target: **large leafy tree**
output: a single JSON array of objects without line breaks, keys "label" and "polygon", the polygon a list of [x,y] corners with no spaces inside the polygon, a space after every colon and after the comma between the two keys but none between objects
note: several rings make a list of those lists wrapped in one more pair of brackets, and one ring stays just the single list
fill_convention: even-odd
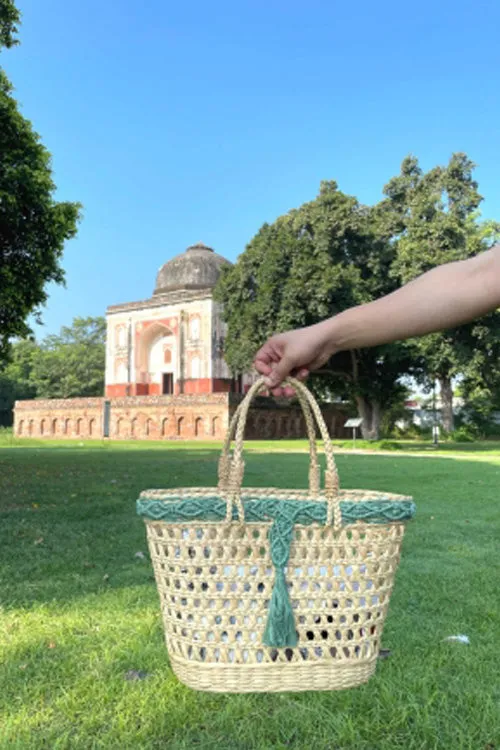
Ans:
[{"label": "large leafy tree", "polygon": [[[478,210],[482,199],[473,176],[474,165],[464,153],[455,153],[448,164],[423,172],[415,158],[410,156],[403,161],[400,174],[392,179],[385,188],[386,199],[379,207],[379,217],[392,241],[396,254],[390,273],[401,283],[405,283],[437,265],[470,257],[490,247],[498,239],[499,226],[491,222],[480,223]],[[413,342],[415,354],[419,358],[424,381],[439,380],[443,410],[443,426],[450,431],[454,428],[452,378],[464,373],[476,377],[472,369],[481,361],[483,368],[492,366],[495,359],[483,357],[490,345],[500,337],[500,314],[496,313],[484,318],[479,325],[475,323],[452,330],[427,336]]]},{"label": "large leafy tree", "polygon": [[41,343],[28,339],[15,342],[12,346],[10,361],[0,374],[0,411],[10,416],[15,400],[37,398],[66,398],[82,396],[100,396],[104,393],[105,348],[106,327],[104,317],[90,318],[76,318],[71,326],[62,328],[59,334],[47,336]]},{"label": "large leafy tree", "polygon": [[[225,344],[225,358],[236,373],[249,368],[256,350],[274,332],[312,324],[354,305],[365,302],[392,291],[398,283],[389,273],[396,252],[388,239],[380,232],[379,217],[376,211],[360,205],[356,199],[339,191],[335,182],[324,182],[316,199],[279,218],[271,225],[265,224],[249,244],[234,266],[224,272],[216,290],[216,296],[223,303],[228,332]],[[383,412],[401,397],[402,389],[398,379],[411,367],[410,352],[404,343],[391,346],[351,352],[335,357],[322,374],[320,389],[346,394],[355,403],[363,420],[364,437],[378,438]]]},{"label": "large leafy tree", "polygon": [[[69,202],[57,202],[54,197],[55,187],[52,177],[50,154],[41,143],[30,122],[21,115],[16,101],[12,95],[12,87],[4,72],[0,68],[0,365],[5,362],[11,337],[26,337],[30,332],[27,320],[31,314],[38,315],[47,298],[47,282],[63,283],[64,276],[61,261],[65,242],[75,235],[79,216],[79,204]],[[11,0],[0,0],[0,49],[12,47],[17,42],[16,33],[20,18],[18,10]]]},{"label": "large leafy tree", "polygon": [[101,396],[104,392],[105,346],[106,327],[104,317],[90,318],[76,318],[71,327],[63,327],[59,335],[48,336],[42,341],[34,358],[29,380],[39,398],[68,398],[80,396]]}]

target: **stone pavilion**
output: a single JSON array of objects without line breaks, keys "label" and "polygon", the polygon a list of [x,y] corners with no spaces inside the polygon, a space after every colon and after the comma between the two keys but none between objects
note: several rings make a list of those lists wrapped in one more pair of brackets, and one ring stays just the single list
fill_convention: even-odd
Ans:
[{"label": "stone pavilion", "polygon": [[[231,415],[255,376],[248,374],[233,377],[223,356],[226,329],[220,304],[213,299],[213,292],[222,268],[231,263],[203,244],[197,243],[164,264],[158,271],[153,293],[149,299],[110,306],[107,310],[105,393],[101,398],[20,401],[15,404],[14,430],[17,436],[99,439],[219,439],[225,434]],[[298,407],[278,403],[268,398],[259,398],[251,410],[248,428],[249,438],[300,437],[304,435],[304,423]],[[333,407],[328,407],[328,420],[332,434],[342,434],[343,414]]]}]

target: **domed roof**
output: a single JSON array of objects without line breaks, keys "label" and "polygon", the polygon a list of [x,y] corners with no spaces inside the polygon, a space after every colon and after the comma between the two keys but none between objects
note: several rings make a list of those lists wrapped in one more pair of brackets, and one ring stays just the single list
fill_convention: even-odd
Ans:
[{"label": "domed roof", "polygon": [[184,290],[211,289],[215,287],[222,267],[231,263],[213,250],[202,243],[198,243],[187,248],[185,252],[175,257],[163,265],[158,272],[154,295],[158,295],[177,290]]}]

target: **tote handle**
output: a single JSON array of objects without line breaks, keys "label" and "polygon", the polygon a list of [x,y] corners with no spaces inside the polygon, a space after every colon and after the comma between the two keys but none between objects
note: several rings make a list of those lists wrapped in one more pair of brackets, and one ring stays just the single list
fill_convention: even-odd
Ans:
[{"label": "tote handle", "polygon": [[[333,455],[333,449],[325,422],[316,400],[303,383],[290,376],[284,383],[294,388],[299,398],[308,430],[310,459],[310,492],[315,495],[319,494],[319,470],[314,427],[312,415],[315,419],[323,442],[327,467],[325,473],[325,493],[327,504],[327,524],[332,524],[336,530],[341,527],[341,514],[339,500],[339,478]],[[266,385],[265,378],[261,377],[251,387],[234,414],[226,436],[222,455],[219,465],[219,486],[222,492],[228,495],[227,521],[232,520],[232,506],[237,505],[240,520],[244,520],[244,511],[241,499],[241,493],[244,471],[244,463],[242,458],[244,431],[250,406],[253,399]],[[228,454],[233,434],[235,435],[235,449],[232,457]]]}]

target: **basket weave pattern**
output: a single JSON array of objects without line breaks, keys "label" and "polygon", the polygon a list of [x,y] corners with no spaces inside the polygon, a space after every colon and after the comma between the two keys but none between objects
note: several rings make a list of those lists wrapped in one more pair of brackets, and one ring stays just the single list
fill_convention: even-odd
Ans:
[{"label": "basket weave pattern", "polygon": [[[243,472],[241,448],[245,411],[259,384],[250,392],[233,419],[221,462],[220,488],[153,490],[142,493],[137,509],[145,516],[149,547],[161,602],[166,638],[173,669],[180,679],[195,689],[230,692],[339,689],[364,683],[374,672],[405,526],[414,509],[410,498],[369,491],[339,491],[330,443],[318,408],[306,388],[295,383],[308,423],[315,414],[325,443],[328,470],[325,490],[318,489],[319,467],[311,433],[310,490],[288,490],[269,488],[240,489]],[[236,433],[236,450],[232,460],[228,454],[232,428]]]}]

